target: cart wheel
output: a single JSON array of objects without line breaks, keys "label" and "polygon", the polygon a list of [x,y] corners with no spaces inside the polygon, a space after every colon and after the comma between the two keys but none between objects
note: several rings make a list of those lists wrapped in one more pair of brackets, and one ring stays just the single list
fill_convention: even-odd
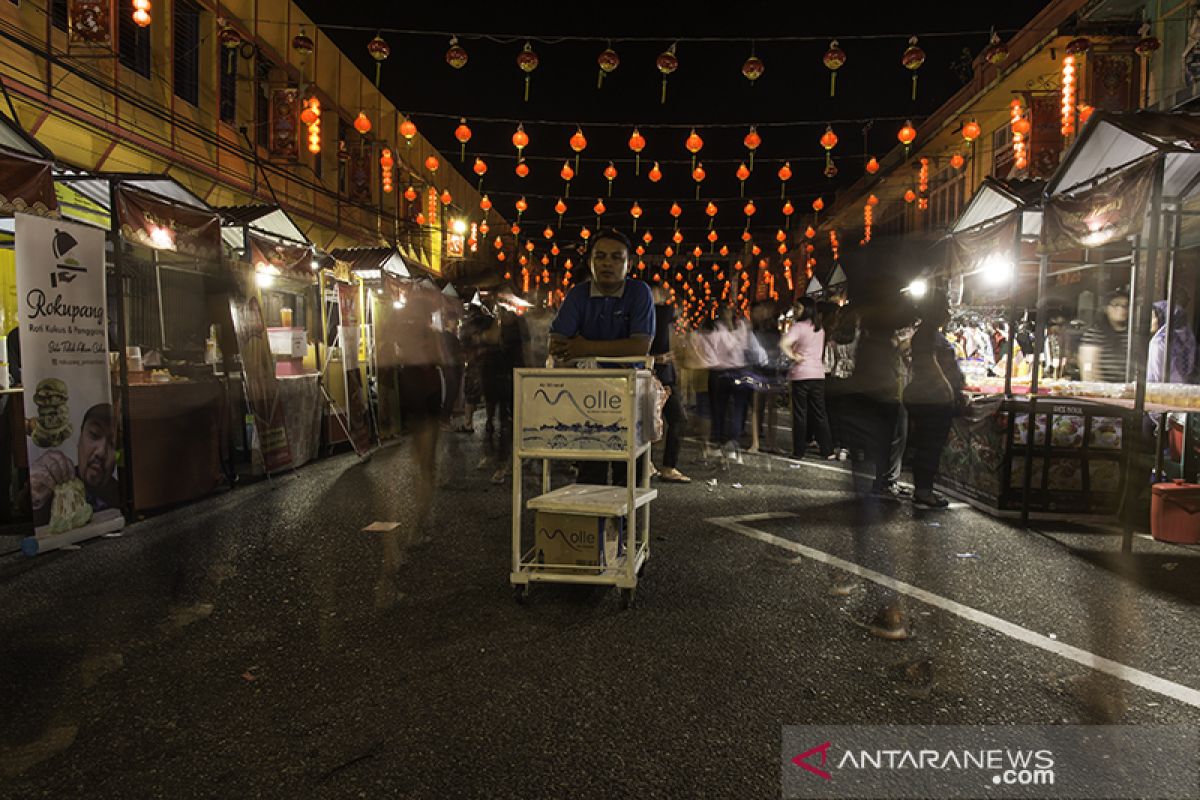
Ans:
[{"label": "cart wheel", "polygon": [[622,610],[627,610],[633,605],[636,589],[634,588],[622,588],[620,591],[620,604]]},{"label": "cart wheel", "polygon": [[518,605],[524,605],[530,593],[530,586],[529,584],[522,585],[513,585],[513,595],[514,599]]}]

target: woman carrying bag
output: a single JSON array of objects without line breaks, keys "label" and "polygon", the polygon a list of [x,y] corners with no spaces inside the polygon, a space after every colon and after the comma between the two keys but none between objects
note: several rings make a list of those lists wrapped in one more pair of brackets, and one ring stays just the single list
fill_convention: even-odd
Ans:
[{"label": "woman carrying bag", "polygon": [[949,501],[932,491],[942,453],[954,419],[962,403],[963,377],[956,361],[954,349],[941,331],[950,318],[947,296],[942,292],[934,292],[921,310],[921,320],[912,340],[911,378],[904,392],[903,399],[913,430],[913,469],[915,488],[912,500],[914,505],[929,508],[945,508]]},{"label": "woman carrying bag", "polygon": [[793,458],[798,460],[804,457],[808,440],[808,430],[812,430],[823,459],[836,460],[825,404],[825,373],[824,364],[825,334],[815,300],[803,296],[796,306],[797,319],[781,339],[781,350],[792,362],[788,377],[791,383]]}]

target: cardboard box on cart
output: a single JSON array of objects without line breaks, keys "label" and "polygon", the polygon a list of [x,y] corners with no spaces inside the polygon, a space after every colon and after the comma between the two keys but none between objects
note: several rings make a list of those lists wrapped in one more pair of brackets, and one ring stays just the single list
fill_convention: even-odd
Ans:
[{"label": "cardboard box on cart", "polygon": [[[624,539],[624,519],[617,518],[543,512],[538,511],[535,518],[535,560],[546,565],[605,567],[615,561]],[[591,570],[547,568],[547,571],[580,574],[589,574]]]}]

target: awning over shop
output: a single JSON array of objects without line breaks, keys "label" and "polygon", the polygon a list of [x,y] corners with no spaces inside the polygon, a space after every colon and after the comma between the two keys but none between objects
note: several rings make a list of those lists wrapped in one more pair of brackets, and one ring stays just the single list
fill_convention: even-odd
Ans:
[{"label": "awning over shop", "polygon": [[1022,237],[1032,239],[1040,236],[1042,221],[1040,202],[1044,184],[1041,180],[1024,181],[1001,181],[988,176],[983,181],[963,212],[951,228],[950,233],[954,235],[999,222],[1018,208],[1022,208]]},{"label": "awning over shop", "polygon": [[378,279],[385,273],[402,278],[411,278],[412,274],[407,267],[406,262],[395,248],[387,247],[363,247],[359,248],[341,248],[332,250],[331,254],[336,260],[348,262],[351,266],[351,270],[365,280]]},{"label": "awning over shop", "polygon": [[48,215],[54,214],[57,208],[52,179],[52,155],[6,116],[0,113],[0,214],[7,215],[20,212]]},{"label": "awning over shop", "polygon": [[122,237],[129,241],[155,249],[175,252],[208,261],[220,261],[220,217],[214,209],[169,176],[150,176],[131,174],[89,173],[62,170],[54,172],[55,181],[65,184],[74,193],[70,196],[91,214],[101,208],[105,214],[112,213],[112,187],[116,189],[116,212]]},{"label": "awning over shop", "polygon": [[243,234],[246,229],[258,234],[289,244],[307,247],[313,244],[287,213],[277,206],[262,204],[221,207],[217,209],[222,219],[222,238],[225,244],[236,250],[244,250],[246,246]]},{"label": "awning over shop", "polygon": [[1046,191],[1051,196],[1073,193],[1100,178],[1128,167],[1150,155],[1160,154],[1165,155],[1164,198],[1185,198],[1195,193],[1200,169],[1200,118],[1185,114],[1095,112],[1047,184]]}]

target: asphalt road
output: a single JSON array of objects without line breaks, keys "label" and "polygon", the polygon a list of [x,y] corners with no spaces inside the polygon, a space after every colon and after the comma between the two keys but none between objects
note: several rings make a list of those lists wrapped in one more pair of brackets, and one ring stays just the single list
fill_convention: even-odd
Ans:
[{"label": "asphalt road", "polygon": [[[827,591],[848,565],[866,563],[850,528],[858,499],[838,468],[759,455],[725,471],[697,463],[698,449],[689,443],[680,467],[697,479],[690,485],[663,485],[653,508],[653,551],[632,609],[622,612],[615,591],[540,585],[521,607],[508,586],[510,491],[477,468],[479,439],[457,434],[445,441],[431,544],[408,547],[414,478],[407,443],[382,449],[364,464],[345,456],[135,524],[123,538],[95,540],[76,551],[0,561],[0,797],[768,798],[780,796],[780,735],[787,724],[1198,724],[1200,552],[1138,539],[1133,559],[1118,559],[1118,537],[1086,531],[1024,531],[966,508],[917,513],[907,503],[887,503],[868,539],[903,589],[916,636],[902,643],[874,639],[859,624],[871,611],[869,577],[844,599]],[[373,522],[398,522],[402,547],[389,558],[383,534],[362,531]]]}]

